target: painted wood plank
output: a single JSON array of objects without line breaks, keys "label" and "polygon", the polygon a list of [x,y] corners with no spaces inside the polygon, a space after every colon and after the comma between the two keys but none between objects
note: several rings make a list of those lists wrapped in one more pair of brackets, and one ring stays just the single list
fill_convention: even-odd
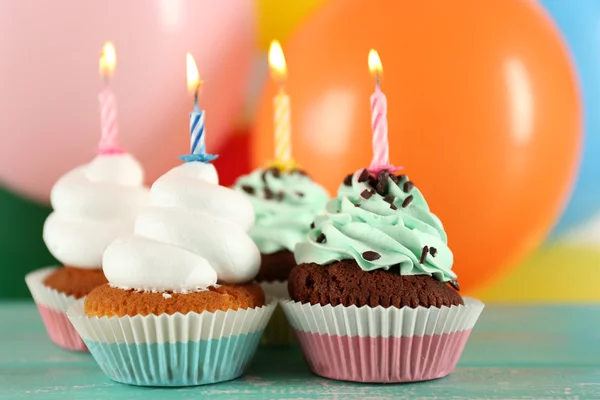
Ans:
[{"label": "painted wood plank", "polygon": [[406,398],[549,398],[600,398],[600,306],[488,307],[472,335],[456,372],[449,377],[435,381],[406,385],[365,385],[332,381],[315,377],[309,372],[298,348],[260,349],[248,374],[241,379],[207,387],[171,389],[136,388],[112,382],[104,376],[89,355],[64,351],[52,345],[48,340],[33,303],[0,303],[0,399],[38,398],[51,399],[86,398],[137,399],[232,398],[255,399],[296,399],[331,398],[349,399]]}]

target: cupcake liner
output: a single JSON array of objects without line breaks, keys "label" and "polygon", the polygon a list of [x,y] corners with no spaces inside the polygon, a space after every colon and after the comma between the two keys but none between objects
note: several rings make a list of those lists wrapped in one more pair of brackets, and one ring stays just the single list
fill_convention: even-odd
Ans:
[{"label": "cupcake liner", "polygon": [[483,303],[471,298],[464,298],[464,305],[447,307],[396,308],[317,305],[304,304],[287,300],[280,301],[283,309],[297,335],[309,367],[315,374],[332,379],[361,382],[393,383],[421,381],[444,377],[453,371],[461,355],[471,331],[484,307]]},{"label": "cupcake liner", "polygon": [[68,319],[66,313],[67,308],[78,300],[73,296],[67,295],[44,285],[43,282],[57,267],[48,267],[31,272],[26,275],[25,280],[28,287],[36,304],[47,332],[51,340],[57,345],[65,349],[77,351],[87,351],[87,347]]},{"label": "cupcake liner", "polygon": [[244,373],[255,352],[264,329],[276,306],[276,301],[262,307],[249,309],[184,314],[111,317],[89,317],[84,313],[83,301],[77,301],[69,308],[67,315],[81,336],[104,373],[115,381],[132,385],[153,386],[188,386],[208,384],[235,379]]},{"label": "cupcake liner", "polygon": [[[287,346],[298,343],[297,342],[294,331],[291,327],[283,311],[279,306],[274,311],[273,315],[268,324],[261,339],[261,345],[270,346]],[[261,282],[260,284],[267,297],[278,299],[285,299],[289,298],[287,281],[276,281],[272,282]]]}]

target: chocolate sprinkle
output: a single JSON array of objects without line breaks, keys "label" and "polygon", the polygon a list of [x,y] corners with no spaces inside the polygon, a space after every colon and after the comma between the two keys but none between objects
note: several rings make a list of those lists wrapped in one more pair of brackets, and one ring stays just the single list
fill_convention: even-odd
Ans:
[{"label": "chocolate sprinkle", "polygon": [[268,172],[268,170],[264,170],[261,175],[262,182],[263,181],[266,185],[266,176]]},{"label": "chocolate sprinkle", "polygon": [[397,175],[397,179],[400,181],[405,181],[403,180],[408,179],[406,175],[402,174],[401,175]]},{"label": "chocolate sprinkle", "polygon": [[432,257],[436,257],[436,256],[438,252],[436,248],[435,247],[431,247],[429,253],[430,253]]},{"label": "chocolate sprinkle", "polygon": [[372,192],[369,190],[365,189],[365,191],[364,189],[362,193],[361,191],[361,196],[366,199],[368,199],[372,196]]},{"label": "chocolate sprinkle", "polygon": [[386,170],[382,170],[384,171],[380,171],[377,177],[377,185],[376,183],[375,189],[380,195],[384,196],[387,194],[389,186],[389,172]]},{"label": "chocolate sprinkle", "polygon": [[456,280],[452,280],[448,282],[456,291],[460,291],[460,287],[458,281]]},{"label": "chocolate sprinkle", "polygon": [[315,223],[313,222],[311,222],[310,227],[312,229],[316,228],[315,227]]},{"label": "chocolate sprinkle", "polygon": [[359,184],[360,183],[364,182],[368,180],[369,174],[367,170],[368,169],[363,169],[358,179]]},{"label": "chocolate sprinkle", "polygon": [[285,196],[284,192],[281,191],[276,194],[276,199],[279,201],[283,201],[283,200]]},{"label": "chocolate sprinkle", "polygon": [[408,195],[410,196],[406,197],[402,203],[402,207],[405,208],[412,202],[413,198],[413,196],[412,195]]},{"label": "chocolate sprinkle", "polygon": [[372,175],[369,174],[368,179],[368,185],[373,188],[375,188],[377,184],[377,178]]},{"label": "chocolate sprinkle", "polygon": [[306,195],[302,192],[296,192],[296,195],[299,197],[303,197]]},{"label": "chocolate sprinkle", "polygon": [[406,181],[403,186],[403,190],[405,193],[409,193],[414,187],[414,183],[413,182],[409,180],[410,181]]},{"label": "chocolate sprinkle", "polygon": [[253,187],[248,185],[244,185],[240,187],[243,188],[241,189],[250,195],[253,195],[255,191]]},{"label": "chocolate sprinkle", "polygon": [[393,210],[397,210],[398,208],[396,205],[392,203],[391,205],[390,203],[390,208]]},{"label": "chocolate sprinkle", "polygon": [[325,242],[326,238],[324,234],[322,233],[317,237],[316,241],[317,243],[321,243]]},{"label": "chocolate sprinkle", "polygon": [[429,247],[428,246],[424,246],[422,250],[422,252],[420,260],[420,264],[424,264],[426,260],[429,249]]},{"label": "chocolate sprinkle", "polygon": [[393,175],[390,175],[390,177],[395,184],[398,184],[399,181],[397,176]]},{"label": "chocolate sprinkle", "polygon": [[362,257],[367,261],[373,261],[381,258],[381,255],[378,253],[374,251],[366,251],[362,253]]},{"label": "chocolate sprinkle", "polygon": [[266,199],[271,199],[275,196],[274,195],[273,191],[269,188],[265,188],[264,191],[264,195]]},{"label": "chocolate sprinkle", "polygon": [[343,182],[345,186],[352,186],[352,182],[353,174],[350,174],[346,176]]},{"label": "chocolate sprinkle", "polygon": [[274,177],[276,178],[280,178],[281,174],[280,170],[278,168],[274,167],[273,167],[269,169],[269,170]]},{"label": "chocolate sprinkle", "polygon": [[395,201],[395,197],[391,195],[387,196],[386,195],[383,199],[384,201],[389,203],[391,204]]},{"label": "chocolate sprinkle", "polygon": [[360,203],[355,203],[354,206],[356,207],[360,207]]}]

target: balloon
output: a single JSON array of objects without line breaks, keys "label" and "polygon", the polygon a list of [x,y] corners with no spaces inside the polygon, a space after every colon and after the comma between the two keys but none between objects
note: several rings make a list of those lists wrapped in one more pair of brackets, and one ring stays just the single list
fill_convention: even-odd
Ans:
[{"label": "balloon", "polygon": [[32,270],[57,264],[47,249],[42,239],[43,222],[50,212],[50,207],[42,206],[18,196],[4,188],[0,187],[0,218],[3,222],[0,226],[0,258],[2,279],[0,279],[0,299],[13,298],[31,298],[23,277]]},{"label": "balloon", "polygon": [[219,184],[225,186],[231,186],[239,176],[250,172],[251,166],[249,150],[250,142],[250,133],[248,128],[242,128],[231,133],[219,152],[219,157],[213,162],[219,174]]},{"label": "balloon", "polygon": [[[510,0],[491,3],[477,0],[396,2],[392,1],[335,0],[326,4],[295,33],[284,49],[289,70],[286,88],[291,97],[294,154],[298,162],[333,193],[347,174],[368,165],[372,155],[369,98],[375,86],[367,67],[368,52],[371,47],[378,49],[383,65],[382,90],[387,94],[391,161],[406,167],[405,171],[423,192],[432,209],[444,222],[455,257],[454,267],[462,287],[469,291],[515,264],[542,241],[564,203],[575,174],[581,146],[581,122],[578,90],[566,50],[551,22],[534,2]],[[253,165],[261,165],[272,157],[272,99],[277,89],[270,81],[264,88],[258,112],[253,145]]]},{"label": "balloon", "polygon": [[[576,302],[583,303],[591,303],[600,301],[600,294],[598,290],[598,282],[600,278],[600,250],[599,246],[581,245],[560,240],[551,244],[543,246],[535,252],[521,264],[502,278],[483,287],[475,293],[475,297],[486,302],[497,302],[519,304],[530,302],[555,304]],[[566,268],[575,267],[577,270],[566,273]]]},{"label": "balloon", "polygon": [[326,0],[312,0],[292,1],[270,0],[257,0],[258,41],[260,49],[266,51],[270,44],[271,40],[276,39],[282,41],[286,40],[291,32],[297,27],[299,23],[305,19],[317,9]]},{"label": "balloon", "polygon": [[572,197],[564,213],[554,231],[555,237],[584,221],[600,208],[600,188],[597,177],[600,170],[600,114],[597,109],[600,105],[600,37],[596,34],[600,29],[600,2],[593,0],[580,0],[572,2],[567,2],[560,0],[544,0],[540,2],[546,7],[563,34],[574,58],[574,62],[581,84],[583,99],[585,135],[585,143],[581,168]]},{"label": "balloon", "polygon": [[189,114],[194,99],[187,93],[185,53],[194,54],[203,83],[200,105],[206,109],[207,143],[209,150],[218,149],[235,121],[236,113],[242,105],[247,79],[251,70],[255,33],[253,4],[244,0],[232,0],[224,2],[182,0],[126,1],[113,0],[85,3],[75,0],[59,0],[42,3],[32,0],[15,2],[0,2],[0,91],[0,181],[22,193],[42,201],[47,200],[51,186],[61,174],[93,157],[100,135],[100,121],[97,96],[103,85],[98,72],[98,60],[103,43],[109,39],[115,44],[118,62],[113,84],[119,105],[120,144],[140,159],[146,170],[148,183],[178,162],[178,156],[189,151]]}]

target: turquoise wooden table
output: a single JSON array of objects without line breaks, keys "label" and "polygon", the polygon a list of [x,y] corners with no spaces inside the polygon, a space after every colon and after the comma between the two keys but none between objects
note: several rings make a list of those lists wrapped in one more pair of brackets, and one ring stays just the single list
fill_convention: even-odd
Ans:
[{"label": "turquoise wooden table", "polygon": [[33,303],[0,303],[0,399],[162,399],[301,399],[334,398],[346,400],[359,399],[363,400],[389,398],[399,399],[438,398],[469,399],[497,398],[508,399],[526,398],[533,399],[600,399],[600,306],[510,307],[489,306],[485,310],[468,343],[457,370],[449,377],[429,382],[399,385],[366,385],[332,381],[314,376],[308,370],[298,348],[260,349],[253,365],[245,377],[229,382],[203,387],[167,389],[141,388],[118,384],[105,377],[89,355],[64,351],[51,344],[47,338]]}]

